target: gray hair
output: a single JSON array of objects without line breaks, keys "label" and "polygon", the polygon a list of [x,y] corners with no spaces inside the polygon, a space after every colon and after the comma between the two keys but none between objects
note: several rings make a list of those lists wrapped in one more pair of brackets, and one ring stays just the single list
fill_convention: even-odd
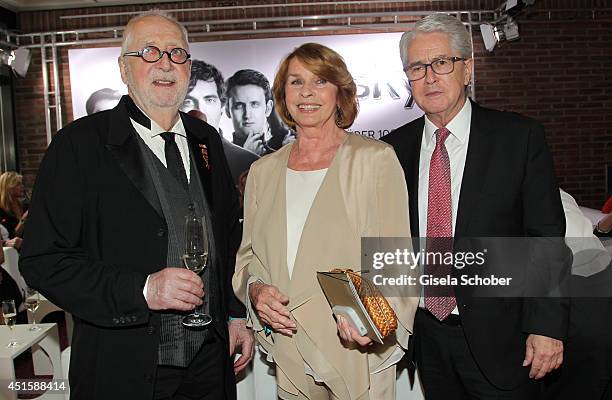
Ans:
[{"label": "gray hair", "polygon": [[188,33],[186,29],[183,25],[178,22],[178,20],[166,12],[162,10],[158,9],[151,9],[140,14],[130,19],[123,32],[122,42],[121,47],[121,52],[122,54],[128,51],[128,45],[130,44],[131,36],[131,25],[143,18],[153,16],[159,17],[165,19],[170,22],[176,25],[180,29],[184,41],[188,48]]},{"label": "gray hair", "polygon": [[450,35],[450,42],[452,49],[458,52],[460,57],[468,59],[472,57],[472,39],[468,31],[460,20],[455,17],[445,14],[438,13],[429,15],[415,23],[413,30],[405,32],[402,36],[399,44],[400,50],[400,55],[403,67],[409,66],[408,53],[408,48],[411,42],[418,34],[439,32]]}]

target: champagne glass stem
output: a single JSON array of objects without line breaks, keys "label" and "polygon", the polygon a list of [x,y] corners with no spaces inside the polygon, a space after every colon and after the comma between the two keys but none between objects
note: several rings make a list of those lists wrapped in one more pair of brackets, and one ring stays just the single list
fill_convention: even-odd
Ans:
[{"label": "champagne glass stem", "polygon": [[32,327],[29,328],[30,331],[37,331],[42,328],[37,326],[35,317],[35,313],[36,312],[32,311]]}]

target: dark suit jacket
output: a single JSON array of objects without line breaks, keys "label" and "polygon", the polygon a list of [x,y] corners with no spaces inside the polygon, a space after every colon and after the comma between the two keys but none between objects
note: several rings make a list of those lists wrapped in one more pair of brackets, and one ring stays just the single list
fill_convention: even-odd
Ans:
[{"label": "dark suit jacket", "polygon": [[[458,238],[491,237],[517,237],[530,236],[559,237],[560,250],[547,266],[561,274],[567,274],[568,253],[563,243],[565,220],[553,169],[553,162],[545,141],[543,127],[535,121],[516,114],[487,109],[472,102],[471,127],[466,162],[460,193],[455,231],[455,244]],[[527,370],[521,367],[525,353],[525,343],[528,333],[539,334],[564,340],[567,332],[568,301],[560,299],[473,298],[465,286],[458,286],[455,293],[464,332],[473,357],[489,381],[499,388],[508,389],[515,387],[528,378]],[[424,122],[424,116],[395,130],[382,139],[394,147],[404,170],[409,193],[411,231],[414,237],[419,237],[418,190],[419,161]],[[419,334],[417,325],[415,329],[416,341]]]},{"label": "dark suit jacket", "polygon": [[221,139],[225,156],[227,160],[234,183],[237,187],[239,184],[239,179],[242,173],[248,170],[253,162],[260,158],[260,157],[252,152],[234,144],[224,138],[221,132],[218,133]]},{"label": "dark suit jacket", "polygon": [[[148,310],[142,291],[147,276],[166,267],[167,247],[167,227],[157,195],[137,142],[137,135],[129,119],[127,111],[131,101],[126,95],[116,108],[79,119],[58,132],[45,155],[38,174],[19,268],[28,283],[75,317],[70,370],[72,399],[151,399],[158,352],[160,315]],[[227,316],[245,316],[245,310],[235,297],[231,285],[235,254],[241,235],[238,217],[239,203],[218,135],[210,126],[181,112],[193,160],[197,166],[212,214],[218,263],[210,266],[218,279],[211,286],[211,314],[215,319],[214,326],[227,345],[228,341]],[[226,382],[231,398],[235,388],[232,364],[228,357],[226,368]],[[210,170],[206,166],[201,144],[206,146]]]}]

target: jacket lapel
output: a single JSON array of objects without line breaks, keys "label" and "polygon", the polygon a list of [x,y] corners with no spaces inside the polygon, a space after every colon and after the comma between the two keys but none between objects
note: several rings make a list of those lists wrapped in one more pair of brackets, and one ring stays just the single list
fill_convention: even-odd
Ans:
[{"label": "jacket lapel", "polygon": [[423,135],[424,121],[424,117],[420,117],[413,131],[406,135],[406,146],[403,152],[403,158],[402,162],[406,176],[407,187],[409,198],[410,230],[413,237],[419,237],[419,209],[418,204],[420,153],[421,144]]},{"label": "jacket lapel", "polygon": [[388,140],[393,146],[404,172],[409,198],[409,207],[411,235],[414,237],[419,237],[418,188],[420,157],[420,151],[423,133],[424,123],[424,116],[400,128],[396,132],[399,137]]},{"label": "jacket lapel", "polygon": [[[290,144],[267,156],[267,160],[261,170],[252,170],[249,180],[256,179],[257,215],[252,222],[252,240],[254,259],[247,268],[249,273],[259,276],[267,283],[273,282],[282,293],[289,294],[289,277],[287,263],[286,181],[285,182],[288,157],[292,145]],[[237,258],[241,257],[240,250]],[[253,207],[247,204],[244,206]]]},{"label": "jacket lapel", "polygon": [[492,138],[488,131],[488,127],[484,116],[480,107],[476,103],[472,102],[472,110],[470,134],[465,166],[462,181],[458,206],[455,232],[454,237],[463,237],[468,231],[469,224],[474,212],[478,205],[478,198],[485,180],[483,175],[488,169],[491,142]]},{"label": "jacket lapel", "polygon": [[163,218],[163,212],[150,173],[147,171],[144,156],[139,148],[137,134],[134,129],[129,118],[127,108],[127,103],[132,101],[128,96],[124,96],[119,103],[112,111],[113,115],[110,119],[110,126],[106,147],[116,160],[123,171],[130,180],[151,206],[152,206],[159,216]]}]

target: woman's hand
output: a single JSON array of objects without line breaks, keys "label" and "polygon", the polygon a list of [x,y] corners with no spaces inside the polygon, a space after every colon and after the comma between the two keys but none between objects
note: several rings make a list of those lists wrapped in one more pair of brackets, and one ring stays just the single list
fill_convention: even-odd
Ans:
[{"label": "woman's hand", "polygon": [[358,332],[344,317],[339,315],[337,318],[337,325],[338,333],[341,339],[348,344],[356,343],[360,346],[366,346],[371,344],[372,340],[366,336],[361,336]]},{"label": "woman's hand", "polygon": [[15,238],[7,240],[4,242],[4,246],[8,247],[12,247],[18,250],[20,250],[21,245],[22,243],[22,239],[19,237],[15,237]]},{"label": "woman's hand", "polygon": [[295,332],[297,328],[296,324],[290,318],[290,312],[286,306],[289,301],[289,297],[280,292],[277,287],[257,282],[255,282],[249,285],[249,296],[254,309],[255,309],[260,320],[275,331],[291,337]]}]

